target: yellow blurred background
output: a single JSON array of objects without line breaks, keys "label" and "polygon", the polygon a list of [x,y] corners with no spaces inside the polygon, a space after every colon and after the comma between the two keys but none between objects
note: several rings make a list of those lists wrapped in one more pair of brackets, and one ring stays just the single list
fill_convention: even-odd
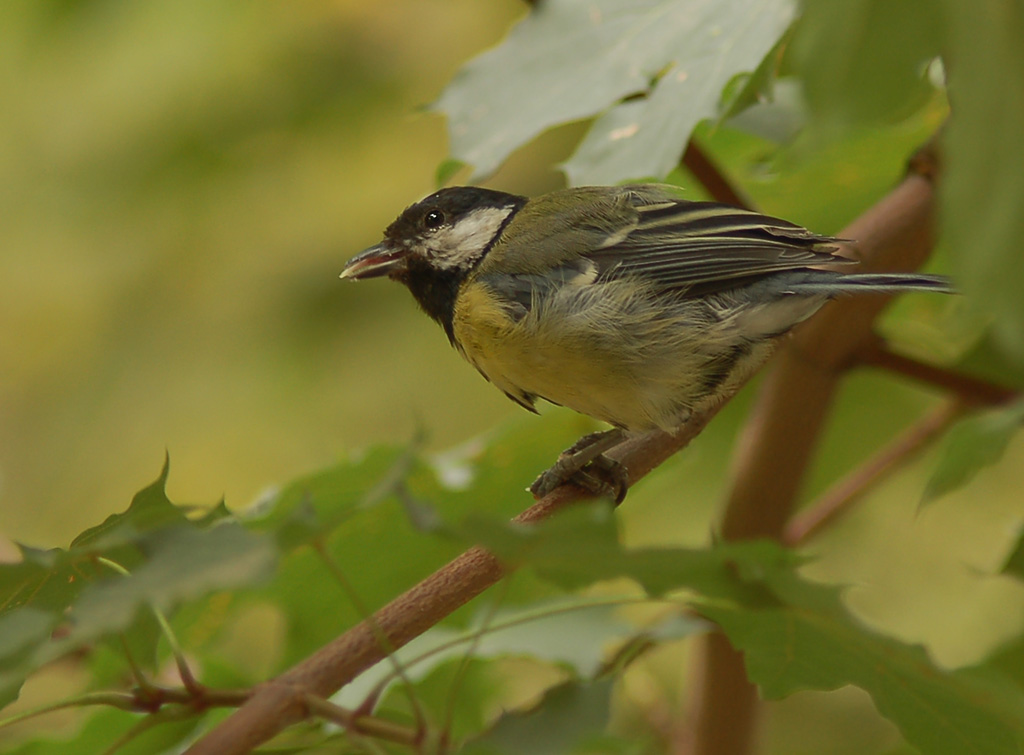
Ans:
[{"label": "yellow blurred background", "polygon": [[[525,7],[519,0],[392,0],[373,4],[346,0],[262,3],[192,0],[173,2],[10,0],[0,10],[3,115],[0,126],[0,389],[0,534],[35,545],[59,545],[101,516],[124,507],[134,492],[157,476],[166,450],[171,458],[170,497],[180,502],[247,504],[262,488],[324,465],[373,441],[409,439],[418,422],[430,430],[433,444],[446,445],[479,431],[515,410],[448,351],[443,336],[397,285],[351,286],[336,278],[346,258],[378,239],[380,231],[405,205],[433,189],[434,171],[447,152],[443,118],[422,111],[467,57],[496,42]],[[520,191],[543,191],[560,183],[543,143],[491,182]]]}]

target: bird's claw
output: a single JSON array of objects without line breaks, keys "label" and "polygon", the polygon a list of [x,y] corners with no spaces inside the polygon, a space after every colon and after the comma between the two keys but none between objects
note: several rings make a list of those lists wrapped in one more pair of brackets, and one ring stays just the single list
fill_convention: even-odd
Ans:
[{"label": "bird's claw", "polygon": [[596,497],[610,498],[617,505],[623,502],[630,487],[629,472],[624,465],[602,454],[596,456],[581,467],[564,463],[574,459],[566,452],[548,469],[543,472],[528,489],[536,498],[542,498],[566,483],[576,485]]}]

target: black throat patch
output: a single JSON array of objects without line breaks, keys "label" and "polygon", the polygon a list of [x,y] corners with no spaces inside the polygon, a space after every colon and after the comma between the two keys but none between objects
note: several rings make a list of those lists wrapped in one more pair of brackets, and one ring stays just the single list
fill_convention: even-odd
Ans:
[{"label": "black throat patch", "polygon": [[[470,266],[438,267],[417,254],[409,254],[405,268],[393,278],[406,285],[422,309],[442,326],[451,344],[455,345],[454,327],[453,323],[456,300],[461,286],[498,240],[511,220],[526,203],[527,198],[473,187],[461,187],[443,190],[406,211],[387,231],[387,235],[398,234],[401,224],[409,222],[407,216],[415,215],[420,205],[429,205],[432,200],[440,195],[453,196],[464,203],[471,199],[474,206],[479,205],[481,198],[491,198],[494,207],[507,206],[510,210],[493,237]],[[458,203],[449,201],[442,206],[450,212],[453,206],[462,209]]]},{"label": "black throat patch", "polygon": [[430,265],[426,261],[416,257],[410,257],[407,268],[398,280],[407,286],[423,311],[439,323],[447,335],[450,342],[454,345],[453,321],[456,298],[460,287],[466,276],[466,271],[457,269],[439,269]]}]

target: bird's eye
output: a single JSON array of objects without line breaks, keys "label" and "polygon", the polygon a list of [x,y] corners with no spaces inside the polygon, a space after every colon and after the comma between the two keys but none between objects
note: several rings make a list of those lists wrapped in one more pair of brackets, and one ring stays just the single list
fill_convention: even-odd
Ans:
[{"label": "bird's eye", "polygon": [[426,228],[433,229],[440,227],[445,221],[445,215],[442,211],[434,209],[426,213],[423,218],[423,223]]}]

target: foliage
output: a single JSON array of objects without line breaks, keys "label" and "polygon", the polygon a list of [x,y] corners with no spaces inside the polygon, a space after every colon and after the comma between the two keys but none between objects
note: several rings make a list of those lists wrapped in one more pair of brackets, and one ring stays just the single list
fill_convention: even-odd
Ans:
[{"label": "foliage", "polygon": [[661,0],[623,5],[570,0],[541,4],[500,46],[477,57],[455,78],[436,105],[449,116],[453,156],[474,166],[477,176],[492,172],[512,151],[552,125],[597,116],[565,170],[573,183],[608,183],[667,174],[678,162],[685,142],[699,121],[734,112],[737,99],[723,98],[723,87],[735,78],[753,75],[752,85],[768,99],[773,93],[776,75],[790,71],[799,75],[812,116],[831,127],[891,123],[922,107],[932,92],[927,65],[938,58],[945,62],[956,113],[946,137],[950,164],[944,179],[943,225],[957,256],[959,278],[968,293],[983,295],[1002,345],[1017,362],[1024,360],[1024,342],[1019,293],[1024,287],[1024,267],[1018,264],[1017,241],[1024,232],[1022,214],[1011,209],[1022,192],[1020,173],[1010,168],[1022,156],[1020,141],[1013,136],[1024,122],[1022,98],[1007,95],[1024,87],[1024,52],[1018,42],[1024,32],[1024,11],[1015,0],[989,0],[981,13],[954,0],[936,4],[922,0],[856,0],[838,5],[828,0],[809,0],[791,45],[774,47],[790,19],[791,3],[774,0],[736,0],[718,3]]},{"label": "foliage", "polygon": [[[311,721],[283,733],[266,752],[353,752],[453,747],[474,753],[537,752],[638,753],[660,750],[672,733],[652,724],[654,703],[676,704],[651,680],[684,641],[716,624],[745,656],[747,674],[767,699],[855,686],[910,747],[926,753],[1018,753],[1024,745],[1024,637],[1019,626],[1004,628],[1004,637],[972,636],[970,662],[943,663],[940,653],[856,609],[852,577],[817,580],[829,554],[759,542],[705,544],[697,504],[719,492],[705,481],[724,474],[729,432],[712,428],[678,465],[657,471],[617,513],[600,504],[580,506],[534,528],[507,524],[528,501],[522,486],[589,425],[556,413],[514,425],[444,455],[430,455],[419,445],[377,447],[282,485],[246,511],[176,505],[168,499],[169,463],[124,511],[83,532],[64,549],[19,548],[18,559],[0,565],[0,702],[11,717],[27,716],[18,699],[49,673],[74,670],[43,696],[45,708],[75,713],[61,727],[24,729],[4,744],[12,754],[180,751],[241,702],[248,688],[287,669],[471,545],[485,545],[516,573],[359,677],[331,699],[346,713],[346,726]],[[436,173],[447,181],[466,163],[481,178],[547,129],[585,119],[589,127],[563,168],[574,184],[654,177],[694,183],[678,163],[689,138],[695,137],[767,207],[793,192],[810,218],[824,207],[854,212],[893,179],[894,162],[951,110],[942,183],[944,254],[970,302],[938,313],[927,304],[903,304],[883,327],[899,342],[925,330],[956,336],[928,356],[1019,386],[1024,362],[1024,280],[1016,246],[1022,234],[1021,131],[1024,126],[1024,14],[1015,0],[988,0],[967,7],[955,0],[806,0],[799,10],[785,0],[649,0],[634,2],[553,0],[538,3],[501,44],[467,64],[433,106],[448,115],[453,155]],[[944,440],[923,490],[929,514],[961,490],[973,498],[1012,455],[1023,415],[1020,402],[965,418]],[[923,398],[871,385],[847,399],[851,409],[817,472],[830,480],[880,443]],[[975,540],[986,553],[1009,552],[977,582],[1008,585],[1018,605],[1024,566],[1024,535],[1009,542],[990,533]],[[186,122],[145,176],[187,163],[188,173],[219,149]],[[335,95],[330,87],[301,93],[295,128],[316,128]],[[929,584],[944,619],[964,612],[946,599],[945,585]],[[682,546],[670,518],[689,518],[697,545]],[[945,568],[966,571],[952,547],[938,551]],[[289,119],[245,99],[275,129]],[[244,111],[230,120],[236,130],[252,119]],[[773,196],[756,179],[772,173]],[[718,424],[731,428],[740,420],[738,410]],[[854,737],[851,752],[871,749]],[[681,513],[680,489],[692,499]]]},{"label": "foliage", "polygon": [[576,184],[612,183],[627,178],[665,175],[677,165],[691,131],[699,121],[713,113],[725,86],[737,74],[753,70],[774,45],[793,15],[789,0],[733,0],[715,3],[692,3],[651,0],[630,3],[573,1],[542,4],[513,30],[504,44],[478,57],[463,69],[435,106],[450,118],[453,153],[474,167],[476,178],[492,172],[512,151],[551,125],[598,116],[580,147],[564,168]]},{"label": "foliage", "polygon": [[[507,434],[463,459],[472,480],[456,491],[444,483],[438,465],[413,449],[382,449],[297,481],[239,519],[216,507],[200,518],[186,518],[163,494],[168,472],[137,495],[126,511],[87,531],[67,549],[33,555],[0,570],[7,599],[2,617],[4,684],[9,701],[27,676],[57,658],[85,653],[97,681],[66,705],[87,708],[107,702],[100,679],[132,679],[145,690],[173,649],[183,644],[186,662],[214,686],[206,694],[210,705],[223,704],[215,684],[252,683],[250,668],[223,668],[223,637],[255,602],[269,603],[285,613],[285,651],[277,655],[277,671],[359,618],[358,611],[383,600],[466,544],[479,543],[536,577],[429,632],[395,656],[403,674],[382,665],[343,693],[336,701],[356,709],[365,699],[379,699],[376,716],[413,725],[418,708],[435,734],[470,740],[469,752],[517,752],[547,731],[553,753],[601,740],[601,752],[628,752],[627,740],[606,729],[614,674],[653,647],[706,630],[706,624],[687,617],[693,608],[722,626],[731,640],[746,653],[749,673],[769,698],[854,684],[866,690],[883,713],[923,752],[1014,752],[1024,739],[1023,693],[1007,672],[943,671],[923,651],[868,629],[843,608],[838,590],[799,576],[806,559],[767,542],[713,545],[707,548],[623,548],[611,510],[600,502],[577,507],[537,527],[510,526],[500,515],[472,510],[470,503],[500,494],[495,481],[524,470],[506,465],[506,449],[527,443],[527,432]],[[85,728],[61,745],[63,752],[99,751],[125,737],[137,712],[89,715]],[[506,666],[513,657],[550,668],[536,715],[527,715],[512,694]],[[160,748],[170,748],[192,735],[208,711],[168,703],[144,741],[163,730]],[[439,524],[431,534],[410,526],[408,500],[430,508]],[[160,623],[148,620],[154,611],[171,619],[164,629],[168,647],[159,648]],[[380,561],[380,553],[403,553],[404,571]],[[109,737],[97,739],[92,721],[105,720]],[[628,611],[645,605],[658,610],[641,617]],[[37,741],[13,752],[46,751]],[[604,591],[587,596],[587,588],[603,583]],[[129,574],[103,566],[116,560]],[[96,643],[110,646],[114,652],[96,653]],[[310,595],[320,595],[314,611],[308,606]]]}]

